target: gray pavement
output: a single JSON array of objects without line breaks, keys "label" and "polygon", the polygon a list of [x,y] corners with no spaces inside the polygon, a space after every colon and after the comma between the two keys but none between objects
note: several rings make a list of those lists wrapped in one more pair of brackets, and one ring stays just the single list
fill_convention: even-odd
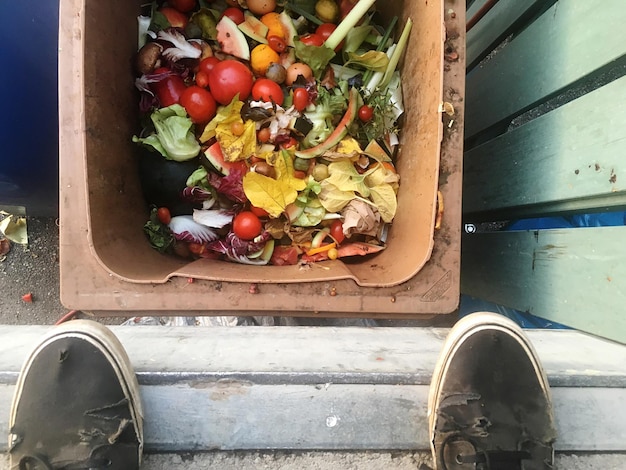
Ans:
[{"label": "gray pavement", "polygon": [[[205,470],[209,469],[230,470],[259,470],[263,469],[276,470],[417,470],[423,464],[432,466],[432,460],[429,454],[422,452],[304,452],[293,453],[287,451],[273,452],[229,452],[216,452],[196,454],[158,454],[146,455],[141,470]],[[626,467],[626,454],[556,454],[556,469],[571,470],[619,470]],[[8,457],[0,458],[0,469],[8,470]]]}]

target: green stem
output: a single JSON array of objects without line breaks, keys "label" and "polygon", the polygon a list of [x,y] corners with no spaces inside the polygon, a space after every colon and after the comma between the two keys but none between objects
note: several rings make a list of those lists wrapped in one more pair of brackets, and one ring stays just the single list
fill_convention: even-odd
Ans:
[{"label": "green stem", "polygon": [[[376,50],[381,51],[385,48],[388,41],[398,21],[398,17],[394,16],[391,21],[383,36],[377,46]],[[371,78],[374,72],[369,70],[364,73],[363,79],[363,83],[367,84]]]},{"label": "green stem", "polygon": [[313,23],[319,25],[323,24],[323,21],[322,21],[318,18],[307,11],[294,4],[290,3],[287,4],[288,9],[301,16]]},{"label": "green stem", "polygon": [[376,0],[359,0],[352,9],[338,25],[338,26],[328,38],[325,42],[325,46],[334,51],[338,46],[346,37],[351,30],[367,12]]},{"label": "green stem", "polygon": [[402,56],[407,45],[413,22],[410,18],[408,18],[402,33],[398,41],[397,46],[391,57],[385,74],[379,86],[382,90],[387,87],[391,80],[399,61]]}]

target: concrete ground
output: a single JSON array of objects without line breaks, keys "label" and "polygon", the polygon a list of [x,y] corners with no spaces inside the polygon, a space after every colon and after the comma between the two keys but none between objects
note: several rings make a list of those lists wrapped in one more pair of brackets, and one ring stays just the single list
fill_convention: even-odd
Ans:
[{"label": "concrete ground", "polygon": [[[224,470],[259,470],[263,469],[278,470],[412,470],[431,467],[432,463],[431,454],[416,452],[294,452],[282,451],[278,452],[216,452],[196,454],[154,454],[145,456],[141,470],[205,470],[209,469]],[[625,468],[626,456],[622,454],[556,454],[556,468],[566,470],[618,470]],[[0,458],[0,468],[8,470],[8,457]]]}]

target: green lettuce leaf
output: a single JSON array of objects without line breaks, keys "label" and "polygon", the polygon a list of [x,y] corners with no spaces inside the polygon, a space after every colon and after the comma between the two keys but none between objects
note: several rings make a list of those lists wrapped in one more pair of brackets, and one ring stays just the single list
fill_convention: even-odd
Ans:
[{"label": "green lettuce leaf", "polygon": [[192,159],[196,157],[200,151],[200,146],[196,139],[192,128],[193,124],[183,107],[178,104],[156,110],[151,115],[151,119],[157,133],[144,138],[133,136],[133,142],[152,147],[167,159],[178,161],[184,161]]}]

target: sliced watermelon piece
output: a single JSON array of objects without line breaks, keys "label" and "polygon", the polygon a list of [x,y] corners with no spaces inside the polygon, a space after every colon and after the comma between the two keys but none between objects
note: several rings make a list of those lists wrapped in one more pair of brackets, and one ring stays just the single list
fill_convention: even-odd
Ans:
[{"label": "sliced watermelon piece", "polygon": [[244,22],[238,25],[238,28],[245,34],[252,39],[260,43],[268,44],[266,37],[268,32],[268,27],[259,20],[254,16],[252,14],[246,13]]},{"label": "sliced watermelon piece", "polygon": [[248,164],[244,161],[229,162],[225,160],[219,141],[214,143],[203,153],[207,159],[216,170],[225,176],[229,175],[233,169],[237,169],[244,173],[248,172]]},{"label": "sliced watermelon piece", "polygon": [[231,19],[224,15],[216,25],[217,35],[217,40],[223,52],[244,60],[250,60],[250,49],[244,33],[239,28]]}]

